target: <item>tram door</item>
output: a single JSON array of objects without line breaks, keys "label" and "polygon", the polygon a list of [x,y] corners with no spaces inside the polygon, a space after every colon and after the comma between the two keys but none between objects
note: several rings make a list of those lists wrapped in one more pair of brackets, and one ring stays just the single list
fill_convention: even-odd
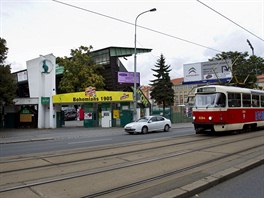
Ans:
[{"label": "tram door", "polygon": [[112,118],[111,111],[102,111],[102,127],[108,128],[106,127],[112,127]]}]

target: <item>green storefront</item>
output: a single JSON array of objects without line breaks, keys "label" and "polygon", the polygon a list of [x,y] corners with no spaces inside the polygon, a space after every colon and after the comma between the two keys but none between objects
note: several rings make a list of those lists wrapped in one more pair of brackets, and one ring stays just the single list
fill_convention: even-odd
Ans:
[{"label": "green storefront", "polygon": [[[96,91],[94,87],[89,87],[83,92],[70,93],[64,94],[60,94],[53,96],[53,103],[57,108],[63,105],[79,105],[83,107],[84,113],[84,127],[103,127],[103,128],[123,126],[133,120],[133,113],[132,109],[133,101],[133,92],[105,91]],[[57,127],[61,127],[61,121],[57,119]],[[61,113],[57,112],[57,115]]]}]

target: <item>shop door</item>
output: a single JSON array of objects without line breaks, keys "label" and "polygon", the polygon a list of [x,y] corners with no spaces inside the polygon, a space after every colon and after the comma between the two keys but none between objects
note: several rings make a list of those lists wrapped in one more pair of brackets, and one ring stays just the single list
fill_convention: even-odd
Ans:
[{"label": "shop door", "polygon": [[102,127],[108,128],[106,127],[112,127],[112,118],[111,111],[102,111]]},{"label": "shop door", "polygon": [[122,110],[121,113],[120,118],[121,126],[123,127],[127,124],[133,121],[133,111],[129,110]]}]

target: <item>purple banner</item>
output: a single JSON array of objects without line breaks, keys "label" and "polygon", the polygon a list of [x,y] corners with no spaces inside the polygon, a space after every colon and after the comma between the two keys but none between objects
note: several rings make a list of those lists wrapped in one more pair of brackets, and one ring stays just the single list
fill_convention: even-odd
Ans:
[{"label": "purple banner", "polygon": [[[118,72],[118,83],[134,83],[134,72]],[[136,72],[136,83],[139,84],[140,84],[140,73],[138,72]]]}]

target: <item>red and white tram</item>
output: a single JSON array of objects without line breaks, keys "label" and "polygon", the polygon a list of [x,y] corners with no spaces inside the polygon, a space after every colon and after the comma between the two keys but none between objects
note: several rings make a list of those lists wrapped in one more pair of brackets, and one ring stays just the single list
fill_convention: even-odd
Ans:
[{"label": "red and white tram", "polygon": [[195,99],[193,109],[193,122],[196,133],[205,133],[209,131],[214,132],[232,131],[241,130],[249,130],[264,126],[264,91],[257,90],[237,87],[228,86],[212,85],[197,88],[195,92]]}]

